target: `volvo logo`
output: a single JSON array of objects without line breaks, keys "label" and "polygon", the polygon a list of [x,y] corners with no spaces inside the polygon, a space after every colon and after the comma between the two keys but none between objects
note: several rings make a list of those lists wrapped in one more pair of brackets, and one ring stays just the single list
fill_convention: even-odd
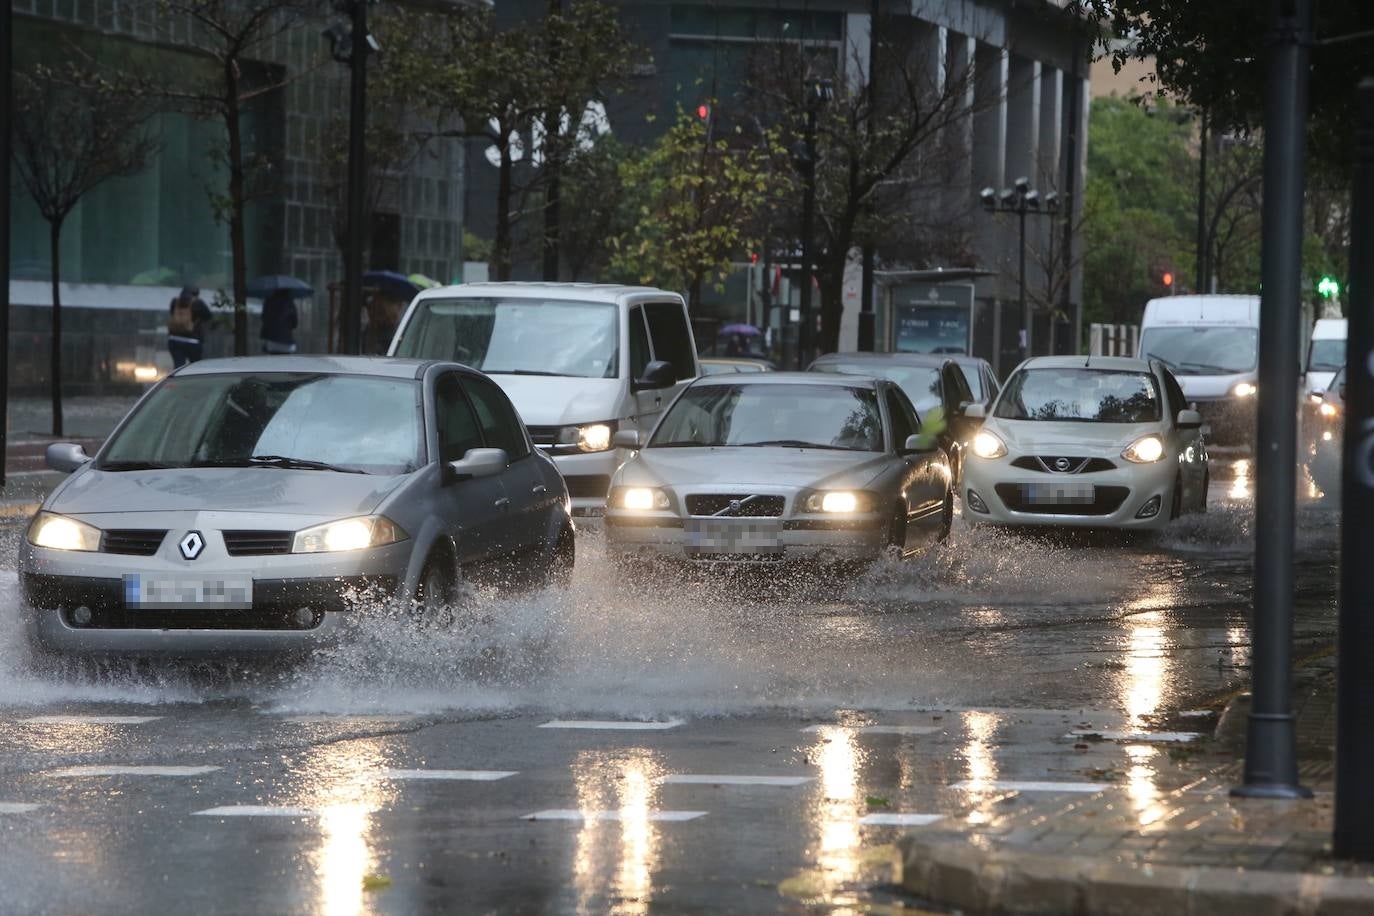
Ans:
[{"label": "volvo logo", "polygon": [[187,560],[194,560],[200,555],[204,548],[205,544],[203,537],[199,531],[189,531],[181,540],[178,545],[181,554]]},{"label": "volvo logo", "polygon": [[743,501],[736,499],[732,499],[729,503],[729,510],[732,512],[739,512],[743,507]]},{"label": "volvo logo", "polygon": [[1071,462],[1069,458],[1065,457],[1060,457],[1055,459],[1054,464],[1055,469],[1060,472],[1067,472],[1071,466]]}]

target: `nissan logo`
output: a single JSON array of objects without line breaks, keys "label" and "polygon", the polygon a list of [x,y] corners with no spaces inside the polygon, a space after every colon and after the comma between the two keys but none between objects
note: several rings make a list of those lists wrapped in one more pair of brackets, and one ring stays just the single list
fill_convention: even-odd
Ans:
[{"label": "nissan logo", "polygon": [[1054,460],[1054,466],[1057,471],[1062,472],[1068,471],[1071,465],[1070,460],[1066,457],[1060,457]]}]

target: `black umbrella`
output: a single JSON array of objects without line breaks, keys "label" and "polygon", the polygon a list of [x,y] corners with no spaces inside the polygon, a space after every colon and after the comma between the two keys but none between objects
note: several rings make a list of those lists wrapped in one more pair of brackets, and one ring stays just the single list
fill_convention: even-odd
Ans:
[{"label": "black umbrella", "polygon": [[382,270],[374,270],[363,273],[362,280],[365,287],[371,287],[392,298],[411,300],[419,291],[419,286],[407,277],[394,271]]},{"label": "black umbrella", "polygon": [[247,284],[246,295],[253,298],[260,298],[264,299],[274,292],[281,290],[286,292],[294,299],[306,298],[314,294],[313,288],[302,280],[286,275],[269,275],[255,278]]}]

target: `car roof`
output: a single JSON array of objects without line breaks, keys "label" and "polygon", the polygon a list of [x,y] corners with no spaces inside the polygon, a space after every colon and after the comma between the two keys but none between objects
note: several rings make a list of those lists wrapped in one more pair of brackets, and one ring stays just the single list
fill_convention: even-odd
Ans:
[{"label": "car roof", "polygon": [[177,377],[231,373],[266,373],[281,372],[389,377],[407,379],[417,379],[428,366],[436,364],[435,360],[390,358],[386,357],[326,355],[267,355],[203,360],[187,364],[174,372]]},{"label": "car roof", "polygon": [[567,300],[595,302],[619,302],[633,299],[652,298],[682,301],[680,294],[653,287],[628,285],[578,282],[504,281],[493,281],[451,285],[423,291],[417,298],[422,299],[456,297],[553,298]]},{"label": "car roof", "polygon": [[820,387],[831,386],[866,388],[873,388],[882,383],[882,380],[858,375],[847,375],[805,372],[763,372],[761,373],[742,373],[707,376],[702,376],[695,381],[693,385],[746,384],[788,384],[795,385],[800,384]]},{"label": "car roof", "polygon": [[1032,368],[1036,369],[1049,368],[1081,368],[1123,371],[1152,372],[1150,365],[1146,360],[1130,357],[1098,356],[1044,356],[1032,358],[1023,362],[1020,368]]},{"label": "car roof", "polygon": [[837,363],[883,363],[895,365],[940,368],[947,362],[955,359],[954,355],[895,352],[891,353],[862,352],[837,352],[823,355],[815,360],[811,365],[821,365]]}]

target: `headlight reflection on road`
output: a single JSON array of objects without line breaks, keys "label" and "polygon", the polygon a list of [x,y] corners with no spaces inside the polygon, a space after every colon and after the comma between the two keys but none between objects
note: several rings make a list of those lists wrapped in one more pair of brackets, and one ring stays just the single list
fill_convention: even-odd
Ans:
[{"label": "headlight reflection on road", "polygon": [[[1144,730],[1152,726],[1151,719],[1166,701],[1172,674],[1171,644],[1165,630],[1167,620],[1161,609],[1126,616],[1123,623],[1127,628],[1125,666],[1119,681],[1120,701],[1128,717],[1127,730]],[[1130,745],[1124,749],[1131,762],[1126,772],[1127,791],[1142,827],[1157,821],[1163,815],[1157,783],[1158,773],[1153,763],[1157,750],[1147,745]],[[1168,607],[1180,598],[1171,584],[1159,583],[1131,604],[1128,609]]]},{"label": "headlight reflection on road", "polygon": [[856,877],[860,870],[860,828],[857,820],[867,808],[859,794],[859,770],[865,754],[857,743],[853,729],[835,726],[821,729],[809,756],[819,768],[821,794],[816,814],[819,846],[818,861],[829,891]]},{"label": "headlight reflection on road", "polygon": [[1160,802],[1160,791],[1156,783],[1158,773],[1152,762],[1159,750],[1149,745],[1127,745],[1124,750],[1131,761],[1126,773],[1126,789],[1141,827],[1147,827],[1159,820],[1165,814],[1165,808]]},{"label": "headlight reflection on road", "polygon": [[[643,749],[609,754],[592,751],[580,752],[571,767],[578,808],[585,813],[612,810],[619,812],[619,822],[604,821],[591,817],[585,818],[577,835],[573,879],[578,897],[578,912],[604,912],[607,898],[616,899],[616,914],[640,914],[648,912],[654,896],[654,878],[660,864],[660,830],[648,816],[656,807],[659,780],[665,771],[657,755]],[[618,851],[613,884],[608,889],[602,879],[609,863],[604,857]],[[605,841],[617,829],[620,835],[619,846]]]},{"label": "headlight reflection on road", "polygon": [[1238,459],[1232,465],[1234,479],[1228,494],[1229,498],[1235,500],[1242,500],[1249,499],[1252,495],[1251,475],[1252,465],[1250,459]]},{"label": "headlight reflection on road", "polygon": [[999,776],[999,767],[993,752],[997,733],[1001,723],[1001,716],[995,713],[979,711],[967,711],[962,714],[964,727],[968,739],[962,750],[966,768],[965,778],[968,784],[968,801],[976,807],[966,818],[970,824],[988,823],[993,818],[997,795],[994,785]]}]

